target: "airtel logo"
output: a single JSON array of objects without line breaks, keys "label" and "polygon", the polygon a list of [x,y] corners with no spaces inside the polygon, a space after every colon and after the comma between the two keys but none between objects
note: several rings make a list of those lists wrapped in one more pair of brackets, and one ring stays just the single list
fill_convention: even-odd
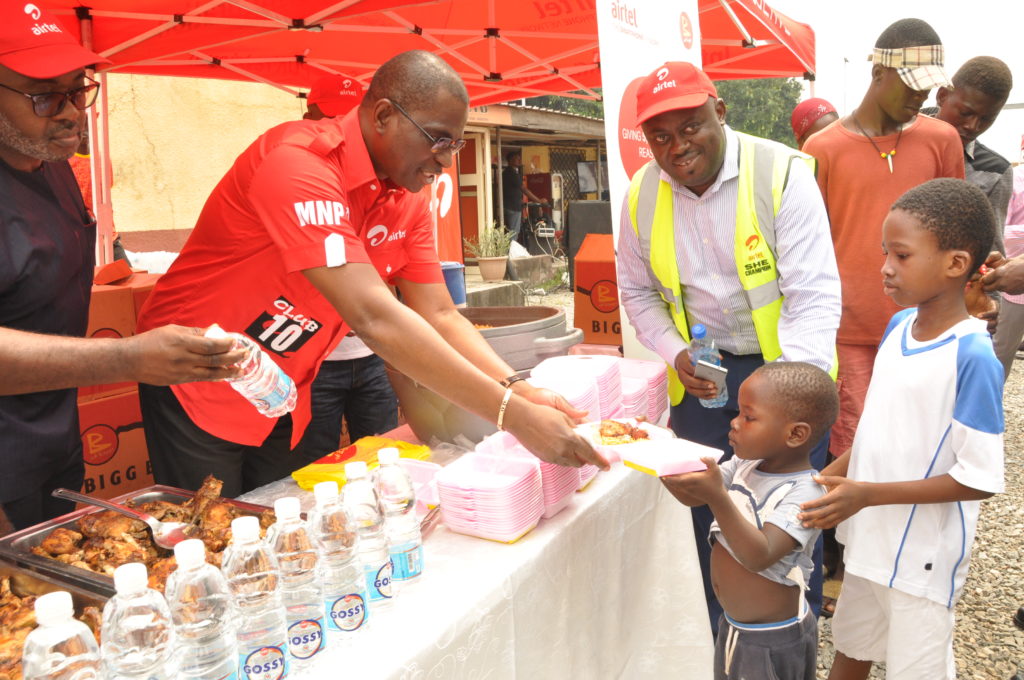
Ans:
[{"label": "airtel logo", "polygon": [[352,82],[350,79],[346,79],[344,80],[343,81],[343,87],[347,89],[351,87]]},{"label": "airtel logo", "polygon": [[667,77],[669,73],[669,69],[667,67],[663,67],[657,71],[656,76],[659,81],[663,80]]},{"label": "airtel logo", "polygon": [[747,246],[749,251],[754,251],[758,245],[760,241],[760,237],[758,235],[754,234],[745,241],[745,245]]},{"label": "airtel logo", "polygon": [[367,237],[371,246],[378,246],[385,241],[388,235],[388,228],[384,225],[376,225],[367,232]]},{"label": "airtel logo", "polygon": [[34,21],[38,21],[41,16],[41,11],[36,5],[32,4],[27,4],[24,8],[24,13],[29,14]]}]

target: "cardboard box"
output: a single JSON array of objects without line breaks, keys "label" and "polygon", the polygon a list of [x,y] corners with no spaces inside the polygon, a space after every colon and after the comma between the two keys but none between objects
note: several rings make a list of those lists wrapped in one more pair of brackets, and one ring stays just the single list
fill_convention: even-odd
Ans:
[{"label": "cardboard box", "polygon": [[80,429],[85,465],[85,480],[82,492],[102,498],[110,498],[154,484],[143,428],[137,388],[128,392],[96,399],[79,400]]},{"label": "cardboard box", "polygon": [[[87,337],[100,338],[119,338],[128,337],[135,334],[137,319],[142,306],[148,297],[160,275],[140,271],[135,273],[129,272],[129,277],[110,285],[93,285],[92,290]],[[79,399],[97,399],[134,390],[137,383],[129,382],[116,383],[81,387],[79,391]]]},{"label": "cardboard box", "polygon": [[585,343],[620,346],[622,342],[613,236],[609,234],[587,234],[574,260],[574,325],[583,331]]}]

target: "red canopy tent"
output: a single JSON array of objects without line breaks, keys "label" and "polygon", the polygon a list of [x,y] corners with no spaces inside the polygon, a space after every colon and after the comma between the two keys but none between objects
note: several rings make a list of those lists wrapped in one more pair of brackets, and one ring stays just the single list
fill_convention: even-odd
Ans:
[{"label": "red canopy tent", "polygon": [[700,0],[699,8],[703,68],[713,80],[796,76],[813,80],[815,69],[815,36],[810,26],[795,21],[758,0]]},{"label": "red canopy tent", "polygon": [[[342,73],[366,84],[379,64],[407,49],[425,49],[443,56],[465,80],[473,106],[547,94],[596,99],[601,82],[597,19],[592,2],[517,2],[513,0],[91,0],[86,8],[80,0],[46,0],[46,5],[57,13],[68,28],[78,28],[82,42],[111,61],[100,73],[124,73],[248,80],[270,84],[297,95],[325,73]],[[698,0],[705,70],[715,79],[751,77],[814,76],[814,31],[772,10],[760,0]],[[101,190],[96,206],[101,226],[110,224],[109,183],[106,131],[92,112],[98,163],[104,170],[94,183]],[[101,259],[110,246],[101,244]],[[105,90],[100,109],[106,109]],[[109,225],[100,232],[109,235]]]}]

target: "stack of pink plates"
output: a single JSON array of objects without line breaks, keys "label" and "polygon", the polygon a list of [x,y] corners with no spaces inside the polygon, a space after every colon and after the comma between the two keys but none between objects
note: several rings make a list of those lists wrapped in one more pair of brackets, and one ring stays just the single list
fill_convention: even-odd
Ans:
[{"label": "stack of pink plates", "polygon": [[622,387],[622,417],[630,418],[639,416],[648,417],[648,383],[645,379],[629,377],[624,374],[621,379]]},{"label": "stack of pink plates", "polygon": [[601,469],[594,465],[585,465],[579,468],[580,483],[577,491],[583,491],[597,475],[600,470]]},{"label": "stack of pink plates", "polygon": [[646,416],[652,422],[658,422],[667,407],[667,366],[661,362],[631,359],[621,359],[620,364],[620,371],[623,378],[631,378],[644,380],[647,385],[647,395]]},{"label": "stack of pink plates", "polygon": [[436,477],[443,521],[448,528],[455,532],[507,543],[512,543],[535,527],[544,512],[544,502],[540,470],[537,460],[518,456],[501,456],[470,452],[442,469]]},{"label": "stack of pink plates", "polygon": [[563,396],[574,408],[594,414],[598,413],[600,409],[599,395],[596,381],[588,376],[575,376],[565,373],[551,372],[540,375],[531,375],[530,382],[534,387],[549,389]]},{"label": "stack of pink plates", "polygon": [[513,456],[528,459],[539,464],[541,476],[544,507],[543,517],[546,519],[554,516],[570,504],[574,493],[580,486],[580,472],[578,468],[568,467],[541,461],[518,442],[516,438],[506,432],[498,432],[486,438],[477,445],[476,452],[491,455]]},{"label": "stack of pink plates", "polygon": [[622,409],[622,389],[619,364],[622,358],[602,355],[572,355],[547,358],[531,370],[531,383],[534,377],[545,381],[558,380],[564,382],[584,380],[593,380],[597,385],[600,413],[592,412],[592,415],[601,418],[608,418]]}]

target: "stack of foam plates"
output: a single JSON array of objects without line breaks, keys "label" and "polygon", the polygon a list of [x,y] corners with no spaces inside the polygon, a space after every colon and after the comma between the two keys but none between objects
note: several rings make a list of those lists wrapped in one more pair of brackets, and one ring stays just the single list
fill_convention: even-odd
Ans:
[{"label": "stack of foam plates", "polygon": [[593,380],[597,385],[599,405],[599,413],[593,413],[600,418],[608,418],[622,408],[622,390],[619,364],[622,358],[602,355],[571,355],[547,358],[531,370],[531,382],[534,377],[543,380]]},{"label": "stack of foam plates", "polygon": [[596,414],[600,411],[599,393],[596,381],[588,376],[576,376],[555,371],[539,375],[531,375],[530,383],[535,387],[549,389],[561,395],[576,409]]},{"label": "stack of foam plates", "polygon": [[583,491],[597,475],[600,470],[596,465],[583,465],[579,470],[580,483],[577,491]]},{"label": "stack of foam plates", "polygon": [[443,521],[448,528],[455,532],[507,543],[516,541],[536,526],[544,512],[544,504],[540,468],[536,460],[518,456],[501,456],[478,453],[469,453],[445,467],[436,476]]},{"label": "stack of foam plates", "polygon": [[665,364],[659,362],[633,359],[621,359],[620,364],[620,371],[623,378],[643,379],[647,385],[647,418],[652,422],[657,422],[667,407],[667,391],[668,387],[667,368]]},{"label": "stack of foam plates", "polygon": [[476,452],[492,455],[514,456],[531,460],[539,464],[541,476],[544,507],[543,517],[546,519],[554,516],[570,504],[574,493],[580,486],[580,473],[578,468],[568,467],[541,461],[518,442],[516,438],[506,432],[499,432],[486,438],[477,445]]},{"label": "stack of foam plates", "polygon": [[648,398],[648,382],[641,378],[629,377],[623,373],[621,380],[622,388],[622,417],[632,418],[639,416],[647,417],[649,409]]}]

